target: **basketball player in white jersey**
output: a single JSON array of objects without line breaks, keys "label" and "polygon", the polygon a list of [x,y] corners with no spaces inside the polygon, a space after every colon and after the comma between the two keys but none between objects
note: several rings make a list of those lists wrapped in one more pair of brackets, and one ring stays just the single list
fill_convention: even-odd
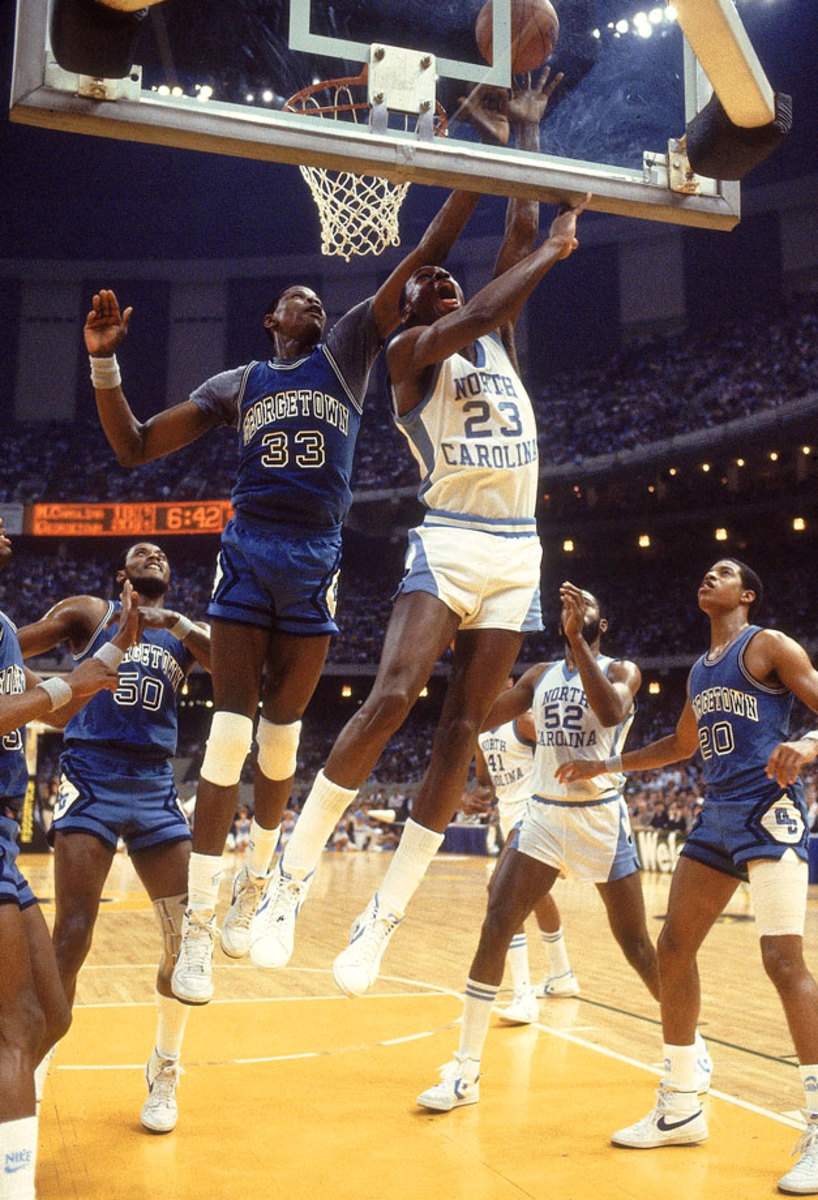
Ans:
[{"label": "basketball player in white jersey", "polygon": [[[470,794],[474,801],[484,805],[496,802],[503,849],[492,877],[491,888],[509,849],[516,844],[519,828],[525,815],[532,789],[531,783],[536,736],[533,714],[528,711],[513,719],[479,734],[475,757],[475,786]],[[549,892],[535,907],[534,911],[548,958],[549,972],[538,989],[531,985],[527,940],[524,924],[513,936],[508,950],[508,962],[512,977],[513,997],[511,1004],[499,1013],[501,1019],[509,1023],[526,1024],[539,1020],[538,997],[569,997],[579,994],[579,986],[568,958],[557,905]],[[507,688],[514,685],[514,678],[509,678]]]},{"label": "basketball player in white jersey", "polygon": [[[478,948],[467,979],[459,1049],[453,1060],[442,1068],[442,1080],[418,1096],[419,1105],[441,1112],[478,1101],[480,1062],[493,1006],[502,978],[506,953],[514,933],[560,875],[595,883],[605,904],[611,928],[626,957],[656,999],[659,995],[657,957],[647,930],[639,864],[626,805],[621,793],[623,775],[610,772],[578,785],[557,783],[558,766],[577,753],[602,761],[621,752],[634,715],[641,674],[635,663],[602,655],[599,643],[608,626],[596,597],[566,581],[559,590],[562,607],[560,626],[565,643],[565,660],[532,666],[512,689],[500,695],[489,715],[490,724],[502,723],[531,708],[537,728],[531,799],[515,845],[498,867]],[[708,1090],[711,1065],[702,1039],[698,1038],[700,1053],[699,1090]]]},{"label": "basketball player in white jersey", "polygon": [[[494,279],[468,303],[450,273],[430,265],[413,272],[400,297],[403,328],[386,349],[396,422],[409,441],[421,471],[420,497],[428,510],[423,524],[410,532],[405,574],[390,618],[376,680],[368,699],[343,729],[315,783],[254,920],[250,954],[257,966],[284,966],[292,953],[295,918],[329,833],[373,769],[388,739],[401,726],[443,652],[456,637],[451,674],[430,761],[382,886],[353,925],[349,945],[335,960],[333,972],[338,987],[351,996],[365,993],[377,977],[383,953],[459,805],[479,731],[519,652],[524,632],[540,628],[539,583],[541,552],[534,516],[538,490],[537,433],[532,406],[510,356],[513,324],[540,278],[576,248],[576,223],[588,200],[561,208],[544,242],[530,254],[537,230],[537,205],[512,198]],[[521,132],[537,136],[538,120],[526,115]]]}]

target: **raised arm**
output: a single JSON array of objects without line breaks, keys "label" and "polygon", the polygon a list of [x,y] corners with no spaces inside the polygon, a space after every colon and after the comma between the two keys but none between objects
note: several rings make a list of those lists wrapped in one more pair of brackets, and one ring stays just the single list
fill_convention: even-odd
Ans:
[{"label": "raised arm", "polygon": [[131,467],[162,457],[192,442],[216,424],[217,418],[201,411],[193,402],[188,400],[157,413],[143,423],[136,418],[122,390],[119,369],[113,356],[127,335],[132,311],[129,307],[121,314],[116,296],[112,290],[102,290],[94,296],[84,329],[85,343],[92,360],[92,374],[99,417],[105,434],[121,465]]},{"label": "raised arm", "polygon": [[[695,715],[688,699],[681,714],[674,733],[638,749],[623,753],[621,757],[621,770],[626,772],[655,769],[688,759],[697,751],[699,745]],[[554,774],[561,784],[591,778],[596,775],[610,772],[611,766],[604,761],[576,759],[561,764]]]},{"label": "raised arm", "polygon": [[18,632],[18,639],[24,658],[31,658],[44,653],[63,642],[68,642],[72,649],[81,647],[105,615],[107,607],[105,601],[93,596],[84,595],[66,598],[52,607],[37,621],[22,627]]},{"label": "raised arm", "polygon": [[400,300],[403,287],[415,270],[425,265],[439,265],[443,263],[465,227],[480,198],[480,193],[456,190],[451,193],[426,230],[417,247],[406,256],[376,292],[373,303],[373,314],[380,337],[384,340],[397,328],[401,321]]},{"label": "raised arm", "polygon": [[581,679],[587,700],[596,717],[608,728],[621,723],[631,710],[634,698],[641,684],[641,673],[635,663],[623,660],[611,664],[607,674],[601,669],[594,653],[582,633],[587,604],[584,594],[573,584],[566,582],[559,588],[562,605],[562,627]]},{"label": "raised arm", "polygon": [[543,673],[550,664],[540,663],[529,668],[512,687],[499,694],[482,725],[483,730],[493,729],[526,713],[532,706],[535,688]]},{"label": "raised arm", "polygon": [[171,630],[182,642],[187,653],[207,671],[211,670],[211,643],[210,626],[204,622],[194,622],[177,611],[155,606],[139,606],[139,634],[147,628]]},{"label": "raised arm", "polygon": [[[417,403],[414,393],[418,378],[427,367],[441,361],[505,322],[515,320],[525,301],[543,277],[560,259],[568,257],[578,245],[576,238],[576,221],[590,199],[588,195],[577,204],[561,210],[551,225],[548,238],[534,251],[478,292],[468,303],[442,316],[431,324],[414,326],[400,332],[387,348],[387,359],[399,411],[406,411]],[[409,393],[405,399],[401,393],[405,390]]]}]

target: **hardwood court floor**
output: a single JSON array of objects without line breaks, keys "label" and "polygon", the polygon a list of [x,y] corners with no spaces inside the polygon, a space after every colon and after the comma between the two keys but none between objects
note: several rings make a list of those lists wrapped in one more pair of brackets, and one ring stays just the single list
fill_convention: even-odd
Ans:
[{"label": "hardwood court floor", "polygon": [[[291,967],[275,974],[217,956],[217,999],[190,1015],[183,1054],[179,1125],[171,1135],[153,1136],[140,1128],[144,1065],[156,1032],[152,991],[158,944],[153,915],[125,856],[116,856],[88,963],[80,976],[74,1025],[58,1050],[47,1084],[40,1125],[38,1200],[204,1200],[262,1195],[300,1200],[466,1200],[599,1200],[635,1198],[746,1200],[776,1195],[775,1181],[791,1164],[800,1091],[789,1035],[760,962],[748,901],[737,896],[701,954],[703,994],[702,1027],[715,1061],[714,1091],[705,1103],[712,1136],[703,1146],[640,1152],[612,1148],[609,1133],[647,1113],[653,1102],[662,1045],[657,1008],[613,943],[595,888],[559,883],[555,892],[582,993],[579,998],[543,1001],[538,1027],[504,1027],[495,1019],[487,1041],[479,1105],[434,1115],[414,1104],[457,1046],[461,993],[484,909],[488,859],[441,856],[433,864],[384,960],[384,973],[371,994],[356,1001],[341,997],[332,983],[330,964],[388,862],[383,855],[326,855],[299,923],[299,938]],[[21,864],[50,916],[51,861],[46,856],[25,858]],[[665,909],[669,878],[645,875],[649,928],[656,935]],[[818,891],[811,889],[807,929],[807,956],[818,968]],[[532,930],[529,937],[533,976],[544,974],[545,955]],[[221,900],[226,903],[233,863],[229,856]]]}]

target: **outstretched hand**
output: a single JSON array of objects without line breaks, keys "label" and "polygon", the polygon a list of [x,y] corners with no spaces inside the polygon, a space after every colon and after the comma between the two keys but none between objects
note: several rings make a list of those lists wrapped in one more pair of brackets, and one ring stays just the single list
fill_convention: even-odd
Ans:
[{"label": "outstretched hand", "polygon": [[587,600],[581,589],[567,581],[560,586],[559,593],[562,606],[561,623],[564,634],[569,641],[582,636],[587,604]]},{"label": "outstretched hand", "polygon": [[122,608],[109,624],[118,623],[118,631],[112,640],[113,644],[122,650],[127,650],[138,640],[141,632],[140,624],[139,595],[134,591],[130,580],[125,579],[120,597]]},{"label": "outstretched hand", "polygon": [[89,354],[95,357],[111,357],[127,335],[132,310],[130,306],[121,314],[115,293],[110,290],[102,290],[93,296],[92,307],[87,316],[84,331],[85,344]]},{"label": "outstretched hand", "polygon": [[560,71],[551,79],[551,70],[549,66],[545,66],[539,76],[533,82],[530,72],[526,77],[525,86],[514,86],[510,96],[507,100],[506,111],[509,122],[515,127],[526,125],[538,126],[542,120],[551,96],[564,78],[564,74]]},{"label": "outstretched hand", "polygon": [[505,146],[508,142],[510,133],[510,125],[507,113],[508,95],[505,89],[479,83],[466,97],[459,97],[457,109],[451,120],[461,119],[469,122],[485,144]]},{"label": "outstretched hand", "polygon": [[583,199],[573,206],[566,203],[560,206],[558,213],[551,224],[549,232],[549,241],[562,243],[562,249],[559,258],[567,258],[579,245],[576,235],[576,225],[578,217],[585,209],[592,199],[592,193],[586,193]]}]

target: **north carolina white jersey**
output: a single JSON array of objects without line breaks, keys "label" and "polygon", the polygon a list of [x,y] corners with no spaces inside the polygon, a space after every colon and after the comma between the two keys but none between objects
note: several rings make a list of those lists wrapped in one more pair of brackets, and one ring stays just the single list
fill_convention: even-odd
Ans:
[{"label": "north carolina white jersey", "polygon": [[430,391],[410,413],[395,416],[396,424],[407,439],[421,472],[419,498],[429,511],[426,520],[507,535],[530,535],[536,528],[534,517],[538,486],[538,456],[536,422],[530,400],[496,332],[476,340],[477,363],[455,353],[437,365]]},{"label": "north carolina white jersey", "polygon": [[520,735],[515,719],[496,728],[479,734],[478,745],[483,755],[494,786],[498,808],[498,814],[502,833],[505,838],[515,824],[523,817],[531,792],[534,744]]},{"label": "north carolina white jersey", "polygon": [[[576,757],[603,760],[621,752],[635,713],[635,703],[622,723],[614,727],[604,727],[590,708],[578,670],[570,670],[563,660],[551,665],[542,675],[535,689],[532,710],[536,729],[537,739],[531,783],[533,795],[569,803],[588,804],[613,798],[621,792],[624,782],[623,773],[609,773],[565,784],[558,783],[555,777],[556,768],[563,762]],[[605,675],[614,659],[599,654],[596,661]]]}]

